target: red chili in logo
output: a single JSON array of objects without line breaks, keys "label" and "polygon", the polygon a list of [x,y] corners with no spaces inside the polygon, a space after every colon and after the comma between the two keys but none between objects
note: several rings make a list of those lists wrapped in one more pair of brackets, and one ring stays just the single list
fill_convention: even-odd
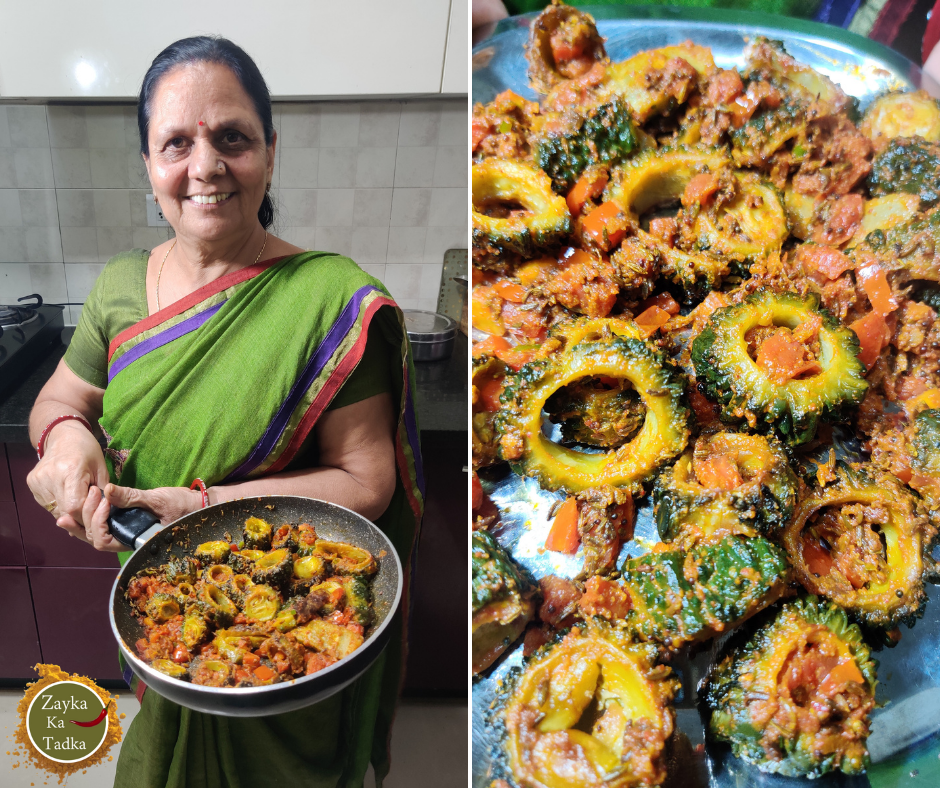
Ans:
[{"label": "red chili in logo", "polygon": [[101,723],[107,715],[108,708],[112,702],[110,700],[109,703],[103,708],[98,717],[93,720],[84,722],[74,720],[70,720],[70,722],[82,727],[93,727]]}]

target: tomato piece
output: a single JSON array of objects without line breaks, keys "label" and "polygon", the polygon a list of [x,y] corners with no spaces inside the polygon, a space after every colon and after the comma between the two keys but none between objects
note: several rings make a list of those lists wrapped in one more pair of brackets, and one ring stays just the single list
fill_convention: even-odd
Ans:
[{"label": "tomato piece", "polygon": [[584,102],[591,89],[602,82],[606,74],[606,66],[601,62],[597,62],[584,74],[574,79],[570,79],[560,85],[553,95],[553,108],[559,108]]},{"label": "tomato piece", "polygon": [[660,240],[671,248],[675,246],[679,230],[678,223],[676,219],[669,217],[657,217],[650,220],[649,231],[651,235]]},{"label": "tomato piece", "polygon": [[627,218],[620,205],[612,201],[608,201],[595,208],[582,219],[582,227],[585,234],[600,248],[606,251],[618,246],[626,235]]},{"label": "tomato piece", "polygon": [[[921,379],[908,375],[904,375],[900,380],[896,388],[896,394],[898,399],[902,401],[910,400],[918,397],[929,390],[927,382]],[[940,406],[940,398],[938,398],[938,404],[928,406],[935,408]]]},{"label": "tomato piece", "polygon": [[850,658],[836,664],[818,686],[816,691],[818,695],[829,698],[850,682],[864,684],[865,680],[854,660]]},{"label": "tomato piece", "polygon": [[482,142],[490,133],[490,125],[488,121],[482,118],[474,118],[472,122],[472,130],[471,134],[472,150],[476,151],[479,146]]},{"label": "tomato piece", "polygon": [[802,541],[802,557],[809,571],[818,577],[824,577],[828,576],[831,570],[833,562],[831,555],[816,538],[806,534]]},{"label": "tomato piece", "polygon": [[684,207],[688,207],[692,205],[697,204],[704,206],[708,204],[719,187],[719,179],[717,173],[701,173],[694,176],[687,185],[681,197],[681,202]]},{"label": "tomato piece", "polygon": [[669,293],[664,292],[657,294],[646,299],[640,306],[640,310],[645,310],[650,307],[655,306],[663,310],[671,316],[679,314],[680,310],[680,306]]},{"label": "tomato piece", "polygon": [[527,294],[525,288],[520,285],[509,280],[503,279],[494,284],[492,288],[497,295],[505,300],[520,304],[525,302]]},{"label": "tomato piece", "polygon": [[855,264],[853,260],[838,250],[823,245],[805,244],[799,248],[799,259],[807,273],[817,271],[823,274],[828,280],[835,280],[845,272],[854,268]]},{"label": "tomato piece", "polygon": [[881,315],[887,315],[898,307],[892,295],[885,271],[876,262],[856,270],[856,275],[875,312]]},{"label": "tomato piece", "polygon": [[[264,664],[260,665],[252,671],[256,677],[263,681],[272,679],[277,674]],[[280,670],[280,665],[277,666]]]},{"label": "tomato piece", "polygon": [[486,339],[473,345],[473,357],[479,357],[485,355],[500,357],[500,353],[507,351],[512,349],[512,345],[506,339],[501,336],[491,336]]},{"label": "tomato piece", "polygon": [[860,345],[859,359],[864,363],[868,372],[873,368],[881,352],[890,340],[890,332],[883,315],[876,312],[872,312],[849,325],[858,337]]},{"label": "tomato piece", "polygon": [[624,618],[632,608],[632,600],[625,590],[615,583],[599,577],[593,576],[585,582],[585,592],[579,601],[579,607],[583,613],[589,616],[599,615],[610,620]]},{"label": "tomato piece", "polygon": [[479,389],[481,401],[485,411],[493,413],[499,410],[500,404],[499,399],[504,387],[502,379],[489,379],[481,385]]},{"label": "tomato piece", "polygon": [[735,456],[727,454],[715,454],[702,461],[694,464],[694,472],[699,482],[706,488],[731,491],[743,484],[743,480],[739,472]]},{"label": "tomato piece", "polygon": [[729,103],[744,92],[743,83],[738,73],[733,70],[722,70],[713,76],[710,81],[706,93],[707,100],[712,106]]},{"label": "tomato piece", "polygon": [[601,196],[609,178],[607,171],[602,168],[588,168],[581,176],[569,192],[566,199],[569,208],[573,216],[578,216],[586,202]]},{"label": "tomato piece", "polygon": [[756,363],[758,367],[768,375],[772,381],[778,385],[782,385],[801,374],[807,373],[816,374],[821,371],[820,365],[814,360],[805,360],[805,346],[798,341],[783,333],[774,333],[763,342],[758,350]]},{"label": "tomato piece", "polygon": [[577,552],[580,541],[580,536],[578,530],[578,510],[576,498],[570,497],[561,506],[557,512],[545,544],[547,550],[572,554]]},{"label": "tomato piece", "polygon": [[247,653],[242,660],[242,665],[250,670],[253,670],[261,665],[261,658],[257,655],[253,653]]},{"label": "tomato piece", "polygon": [[671,316],[668,312],[655,305],[650,307],[638,315],[634,320],[636,324],[647,337],[653,334],[668,322]]},{"label": "tomato piece", "polygon": [[179,663],[187,663],[191,661],[191,656],[184,644],[178,644],[172,655],[172,661]]}]

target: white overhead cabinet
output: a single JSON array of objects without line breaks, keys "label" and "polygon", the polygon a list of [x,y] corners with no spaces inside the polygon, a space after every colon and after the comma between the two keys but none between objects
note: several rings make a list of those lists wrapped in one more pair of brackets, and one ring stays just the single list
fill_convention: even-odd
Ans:
[{"label": "white overhead cabinet", "polygon": [[0,0],[0,99],[134,99],[143,75],[156,54],[175,39],[201,34],[222,34],[239,44],[256,60],[275,98],[290,99],[396,96],[466,93],[468,68],[467,0],[263,0],[197,0],[176,6],[136,0],[94,0],[87,4],[72,0]]}]

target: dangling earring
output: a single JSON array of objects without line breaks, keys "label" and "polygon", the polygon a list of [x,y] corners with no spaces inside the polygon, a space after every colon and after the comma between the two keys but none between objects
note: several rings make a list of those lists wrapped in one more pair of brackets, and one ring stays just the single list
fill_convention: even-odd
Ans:
[{"label": "dangling earring", "polygon": [[152,197],[154,204],[158,204],[158,199],[156,195],[154,194],[153,193]]},{"label": "dangling earring", "polygon": [[266,186],[266,193],[269,193],[271,189],[271,182],[268,182]]}]

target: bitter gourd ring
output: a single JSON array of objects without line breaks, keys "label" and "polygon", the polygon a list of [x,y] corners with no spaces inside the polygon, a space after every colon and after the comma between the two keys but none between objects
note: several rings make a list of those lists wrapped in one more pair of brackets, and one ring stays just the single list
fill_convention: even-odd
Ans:
[{"label": "bitter gourd ring", "polygon": [[[881,474],[876,477],[840,467],[837,482],[816,490],[801,501],[783,535],[783,544],[800,583],[810,592],[827,598],[846,610],[858,622],[872,628],[889,629],[901,623],[911,625],[922,615],[926,600],[923,580],[926,519],[920,512],[914,498],[891,475]],[[883,565],[878,568],[858,547],[863,533],[876,528],[884,542]],[[810,520],[827,509],[837,510],[838,515]],[[861,512],[844,509],[856,504]],[[844,561],[838,554],[847,549]],[[871,524],[873,517],[883,521]]]},{"label": "bitter gourd ring", "polygon": [[[661,538],[685,546],[700,542],[711,543],[733,533],[753,537],[760,533],[771,535],[783,527],[792,513],[797,497],[797,481],[781,444],[774,437],[725,431],[700,435],[693,450],[687,449],[672,466],[664,469],[657,479],[653,494],[655,518]],[[729,464],[730,468],[721,479],[710,468],[717,462],[719,468]]]},{"label": "bitter gourd ring", "polygon": [[[792,446],[813,439],[819,420],[838,420],[846,409],[858,404],[866,392],[865,369],[858,357],[858,341],[856,335],[818,307],[818,298],[813,294],[803,297],[794,293],[776,293],[762,289],[741,303],[716,310],[705,327],[692,342],[692,357],[697,379],[704,384],[709,395],[721,402],[725,408],[723,417],[733,419],[761,420],[777,429]],[[747,332],[755,328],[777,326],[793,329],[807,321],[821,319],[818,337],[820,349],[816,360],[821,370],[811,377],[790,379],[783,383],[776,382],[749,355]]]},{"label": "bitter gourd ring", "polygon": [[574,628],[566,637],[537,651],[507,683],[495,711],[501,714],[506,736],[495,760],[514,785],[544,788],[625,788],[660,785],[666,776],[664,748],[674,729],[674,713],[670,704],[679,686],[668,667],[656,665],[657,648],[646,645],[635,645],[603,637],[594,630],[584,633]]},{"label": "bitter gourd ring", "polygon": [[[565,199],[553,193],[551,181],[545,173],[525,163],[494,158],[490,158],[472,166],[473,242],[475,259],[483,263],[497,260],[506,253],[514,253],[527,257],[560,241],[571,229],[570,215]],[[486,213],[494,204],[519,205],[524,211],[508,211],[508,216],[491,216]]]},{"label": "bitter gourd ring", "polygon": [[[614,336],[607,340],[583,342],[556,352],[547,359],[529,362],[512,378],[508,378],[495,425],[501,434],[500,453],[518,474],[537,478],[543,488],[551,490],[563,489],[572,493],[607,484],[636,491],[655,469],[684,450],[689,434],[689,412],[683,400],[685,380],[664,356],[643,340]],[[606,453],[587,454],[557,445],[542,434],[542,411],[547,399],[560,388],[583,378],[604,376],[629,381],[647,409],[643,425],[632,440]]]}]

